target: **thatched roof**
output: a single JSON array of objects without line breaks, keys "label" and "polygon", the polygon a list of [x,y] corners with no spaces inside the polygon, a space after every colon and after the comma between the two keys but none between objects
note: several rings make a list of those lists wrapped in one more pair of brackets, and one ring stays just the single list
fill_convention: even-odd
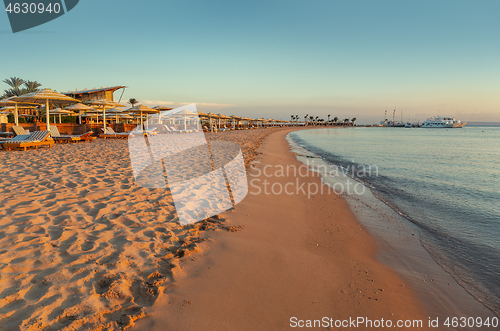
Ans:
[{"label": "thatched roof", "polygon": [[65,108],[63,109],[74,111],[95,111],[95,109],[86,105],[82,103],[78,103],[76,104],[75,104]]},{"label": "thatched roof", "polygon": [[129,109],[127,109],[127,112],[138,113],[158,113],[159,111],[159,110],[151,108],[141,104],[138,105],[133,107]]},{"label": "thatched roof", "polygon": [[86,104],[89,104],[95,106],[106,108],[113,108],[120,107],[124,107],[126,106],[119,103],[105,99],[99,99],[97,100],[93,100],[85,101]]},{"label": "thatched roof", "polygon": [[30,93],[12,98],[13,101],[20,102],[25,102],[41,104],[46,103],[48,99],[50,103],[55,104],[80,103],[80,101],[76,99],[72,98],[60,93],[47,88],[42,90]]},{"label": "thatched roof", "polygon": [[160,111],[165,111],[174,109],[169,107],[163,106],[156,106],[152,108],[158,110]]},{"label": "thatched roof", "polygon": [[[36,106],[38,104],[34,103],[24,102],[14,101],[14,98],[16,98],[16,96],[13,96],[8,98],[2,99],[0,99],[0,105],[16,105],[16,104],[20,105],[20,104]],[[19,105],[18,108],[20,108]],[[32,108],[34,107],[29,107]]]}]

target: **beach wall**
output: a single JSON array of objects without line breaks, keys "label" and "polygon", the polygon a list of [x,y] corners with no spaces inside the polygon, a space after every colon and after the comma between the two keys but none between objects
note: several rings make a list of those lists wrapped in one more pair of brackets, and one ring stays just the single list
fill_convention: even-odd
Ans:
[{"label": "beach wall", "polygon": [[[74,135],[82,134],[86,132],[93,131],[97,135],[103,132],[99,129],[103,128],[103,124],[84,124],[62,123],[51,123],[50,126],[56,126],[61,134],[65,134]],[[29,130],[30,132],[37,131],[46,130],[46,123],[42,122],[38,122],[36,123],[19,123],[19,126],[23,127],[25,130]],[[113,123],[106,126],[113,128],[117,132],[124,132],[131,131],[138,126],[135,124],[131,124],[119,123],[117,124]],[[0,132],[7,132],[12,131],[11,129],[16,123],[0,123]]]}]

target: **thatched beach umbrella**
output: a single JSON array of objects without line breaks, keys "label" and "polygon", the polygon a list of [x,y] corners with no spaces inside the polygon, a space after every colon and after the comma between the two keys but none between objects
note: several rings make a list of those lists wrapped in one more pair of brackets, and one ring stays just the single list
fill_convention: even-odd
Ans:
[{"label": "thatched beach umbrella", "polygon": [[217,114],[211,113],[211,112],[206,115],[209,117],[210,127],[212,132],[213,132],[212,123],[212,118],[217,120],[216,123],[220,124],[220,116]]},{"label": "thatched beach umbrella", "polygon": [[108,109],[107,112],[110,113],[114,113],[115,115],[115,123],[119,122],[118,121],[118,116],[119,114],[124,112],[124,110],[123,109],[113,108],[112,109]]},{"label": "thatched beach umbrella", "polygon": [[225,123],[227,120],[231,120],[232,118],[226,115],[222,114],[219,113],[218,115],[221,120],[224,120]]},{"label": "thatched beach umbrella", "polygon": [[[173,116],[183,117],[184,121],[184,130],[187,131],[187,118],[190,117],[196,117],[199,115],[195,113],[185,109],[184,109],[180,111],[172,115],[175,115]],[[199,129],[198,125],[197,124],[197,129]]]},{"label": "thatched beach umbrella", "polygon": [[152,108],[159,111],[158,114],[158,123],[161,123],[161,112],[164,111],[168,111],[173,109],[174,108],[163,106],[156,106]]},{"label": "thatched beach umbrella", "polygon": [[174,109],[169,107],[163,106],[156,106],[151,109],[154,109],[160,111],[166,111]]},{"label": "thatched beach umbrella", "polygon": [[[52,113],[55,117],[55,115],[59,115],[59,123],[61,123],[62,122],[61,115],[76,115],[76,113],[75,113],[70,110],[63,109],[59,108],[56,109],[51,111],[51,115]],[[54,117],[54,123],[56,122]]]},{"label": "thatched beach umbrella", "polygon": [[230,116],[231,120],[232,118],[233,125],[233,129],[237,128],[236,127],[236,123],[240,123],[238,122],[241,121],[241,117],[234,115]]},{"label": "thatched beach umbrella", "polygon": [[70,97],[47,88],[42,90],[15,97],[13,100],[17,102],[26,102],[30,103],[43,104],[45,103],[46,107],[46,125],[47,131],[50,131],[50,125],[49,118],[50,114],[49,107],[49,101],[53,104],[63,105],[64,104],[71,104],[81,102],[78,100]]},{"label": "thatched beach umbrella", "polygon": [[161,111],[156,109],[154,109],[140,104],[138,105],[126,110],[127,112],[132,113],[140,114],[141,128],[141,132],[143,129],[143,114],[153,114],[158,113]]},{"label": "thatched beach umbrella", "polygon": [[78,111],[79,115],[79,124],[82,124],[82,112],[95,111],[95,109],[86,105],[82,103],[78,103],[63,109],[73,111]]},{"label": "thatched beach umbrella", "polygon": [[14,118],[16,126],[19,124],[18,119],[19,114],[18,113],[18,109],[27,109],[34,108],[35,103],[19,102],[18,102],[14,100],[15,96],[0,100],[0,106],[7,106],[5,107],[11,106],[14,114]]},{"label": "thatched beach umbrella", "polygon": [[128,114],[118,114],[117,116],[123,120],[123,119],[132,120],[135,118],[132,115]]},{"label": "thatched beach umbrella", "polygon": [[103,116],[103,120],[104,132],[106,132],[106,119],[105,115],[106,109],[109,109],[119,107],[124,107],[126,106],[110,100],[104,99],[100,99],[96,100],[89,100],[84,103],[89,104],[96,107],[102,108]]}]

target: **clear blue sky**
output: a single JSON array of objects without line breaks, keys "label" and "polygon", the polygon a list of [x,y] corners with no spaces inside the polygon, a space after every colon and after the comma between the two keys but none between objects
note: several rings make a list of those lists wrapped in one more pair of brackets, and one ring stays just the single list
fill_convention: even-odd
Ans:
[{"label": "clear blue sky", "polygon": [[[133,96],[146,104],[196,102],[199,109],[238,115],[290,118],[290,114],[349,117],[357,117],[361,123],[374,123],[383,119],[384,109],[402,111],[405,118],[422,120],[431,115],[451,115],[467,121],[500,121],[500,1],[463,1],[459,0],[437,1],[293,1],[178,1],[82,0],[72,11],[55,20],[24,32],[12,34],[6,13],[0,13],[0,37],[2,41],[0,79],[15,76],[41,82],[43,86],[62,91],[113,85],[126,85],[125,100]],[[7,85],[0,83],[0,89],[6,89]]]}]

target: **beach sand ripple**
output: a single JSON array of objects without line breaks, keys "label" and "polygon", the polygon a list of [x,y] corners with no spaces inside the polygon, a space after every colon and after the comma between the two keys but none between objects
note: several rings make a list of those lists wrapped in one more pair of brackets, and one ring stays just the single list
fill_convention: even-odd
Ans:
[{"label": "beach sand ripple", "polygon": [[[175,281],[175,275],[178,270],[178,260],[198,250],[203,231],[219,229],[235,231],[240,229],[224,227],[222,218],[216,217],[183,227],[178,224],[173,201],[168,190],[142,188],[135,184],[129,159],[126,140],[98,140],[91,143],[57,145],[52,148],[26,151],[0,151],[0,267],[0,324],[3,330],[119,330],[133,325],[134,321],[144,316],[144,307],[150,307]],[[247,165],[255,156],[262,139],[273,130],[247,130],[243,131],[207,134],[207,139],[233,141],[240,145]]]}]

